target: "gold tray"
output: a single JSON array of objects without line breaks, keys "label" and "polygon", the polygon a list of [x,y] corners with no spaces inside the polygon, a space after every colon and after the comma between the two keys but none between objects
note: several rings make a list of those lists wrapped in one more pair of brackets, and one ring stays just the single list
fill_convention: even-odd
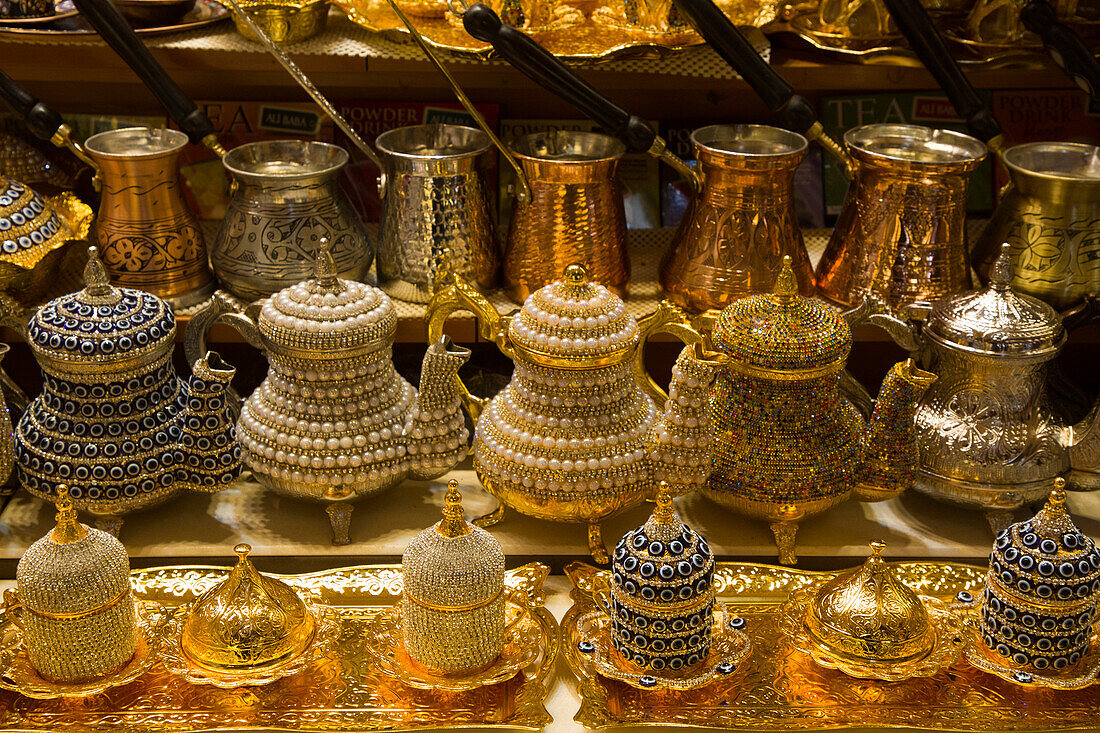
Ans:
[{"label": "gold tray", "polygon": [[[552,638],[538,661],[507,682],[464,693],[435,692],[409,688],[378,670],[363,641],[373,619],[396,604],[403,585],[400,568],[389,564],[334,569],[310,574],[276,576],[296,587],[312,590],[323,602],[334,606],[342,620],[343,632],[334,650],[297,674],[258,688],[222,689],[208,685],[193,685],[169,672],[158,662],[137,681],[80,701],[35,700],[0,691],[0,730],[134,733],[245,730],[290,731],[342,731],[409,730],[438,727],[495,727],[536,731],[552,721],[544,706],[548,678],[554,668],[556,647]],[[225,578],[230,568],[199,566],[182,566],[133,571],[132,580],[137,597],[179,607]],[[506,586],[525,592],[533,602],[541,604],[546,566],[534,563],[506,572]]]},{"label": "gold tray", "polygon": [[[777,628],[778,614],[790,591],[807,588],[839,575],[751,563],[717,563],[715,578],[717,597],[727,605],[728,611],[744,618],[755,649],[737,675],[689,692],[643,691],[597,675],[585,655],[578,650],[578,618],[595,608],[591,595],[594,577],[605,572],[577,562],[565,568],[574,585],[573,605],[562,620],[562,651],[580,681],[581,707],[574,720],[592,730],[617,726],[666,725],[777,731],[897,727],[934,731],[1039,731],[1100,728],[1100,686],[1074,691],[1026,688],[981,671],[962,661],[935,676],[891,683],[851,678],[839,671],[824,668],[786,643]],[[898,576],[920,594],[951,602],[959,591],[980,589],[988,569],[969,565],[929,562],[894,563]]]},{"label": "gold tray", "polygon": [[[579,59],[662,58],[673,52],[705,44],[692,28],[663,36],[623,28],[594,20],[593,13],[598,10],[615,6],[614,0],[597,0],[593,7],[588,0],[574,0],[566,4],[579,8],[584,14],[584,21],[566,27],[523,30],[556,56]],[[492,47],[470,36],[460,23],[444,18],[410,17],[417,29],[432,47],[455,52],[472,53],[486,58],[492,54]],[[332,0],[357,25],[397,40],[406,40],[412,37],[385,0]],[[747,32],[754,48],[768,48],[766,38],[751,29],[760,28],[778,19],[781,4],[776,0],[745,0],[744,2],[719,4],[743,32]]]}]

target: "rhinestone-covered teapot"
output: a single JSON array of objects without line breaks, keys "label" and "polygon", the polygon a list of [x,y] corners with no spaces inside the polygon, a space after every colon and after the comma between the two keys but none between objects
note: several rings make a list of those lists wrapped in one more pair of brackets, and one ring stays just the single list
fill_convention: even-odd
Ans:
[{"label": "rhinestone-covered teapot", "polygon": [[[437,269],[436,290],[427,312],[429,340],[439,339],[447,316],[460,309],[474,312],[481,321],[480,332],[516,363],[511,383],[490,402],[474,397],[458,382],[466,406],[476,424],[473,465],[484,487],[502,502],[495,512],[476,521],[484,526],[501,520],[506,506],[543,520],[588,523],[589,550],[599,563],[609,561],[598,524],[605,518],[642,502],[662,478],[693,489],[704,483],[710,458],[704,399],[716,367],[701,347],[703,340],[677,307],[667,304],[640,321],[626,311],[624,302],[604,286],[589,282],[584,266],[568,266],[564,278],[534,292],[517,312],[502,317],[473,286],[444,263]],[[665,395],[645,372],[640,352],[648,335],[664,330],[688,342],[674,368],[670,395]]]},{"label": "rhinestone-covered teapot", "polygon": [[186,336],[188,357],[205,349],[205,332],[219,320],[233,327],[268,357],[270,371],[262,384],[245,400],[237,426],[244,462],[263,487],[288,496],[326,503],[336,545],[349,543],[351,501],[390,488],[406,478],[431,479],[446,473],[466,456],[468,436],[454,378],[471,353],[443,338],[430,345],[423,360],[420,393],[395,371],[391,355],[398,317],[390,297],[374,286],[339,278],[328,244],[323,241],[315,257],[314,277],[252,304],[241,314],[225,299],[217,298],[191,320]]},{"label": "rhinestone-covered teapot", "polygon": [[98,525],[115,533],[121,525],[120,514],[158,504],[185,489],[210,492],[220,490],[236,479],[240,471],[240,452],[236,445],[226,390],[235,371],[212,352],[196,356],[190,383],[178,379],[171,360],[177,330],[173,311],[163,300],[143,291],[112,286],[93,246],[85,271],[85,289],[47,303],[31,317],[25,336],[44,374],[44,390],[22,415],[15,432],[16,459],[21,483],[30,493],[53,502],[58,484],[67,484],[74,505],[100,516]]}]

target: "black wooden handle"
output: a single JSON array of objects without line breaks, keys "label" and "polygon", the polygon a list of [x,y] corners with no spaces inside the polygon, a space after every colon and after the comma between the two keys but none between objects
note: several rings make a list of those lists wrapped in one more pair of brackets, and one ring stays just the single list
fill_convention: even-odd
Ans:
[{"label": "black wooden handle", "polygon": [[885,0],[886,7],[914,51],[948,97],[957,113],[963,118],[970,133],[985,143],[1002,134],[999,123],[980,97],[948,50],[943,39],[935,28],[927,12],[918,0]]},{"label": "black wooden handle", "polygon": [[656,131],[642,118],[632,115],[604,96],[534,40],[512,27],[504,24],[496,13],[486,5],[478,3],[468,8],[463,15],[463,25],[471,36],[492,45],[496,51],[512,65],[541,86],[573,105],[586,116],[599,124],[607,133],[621,139],[632,151],[643,152],[648,151],[656,138]]},{"label": "black wooden handle", "polygon": [[10,108],[24,119],[32,133],[44,140],[50,141],[59,128],[64,124],[63,118],[55,111],[43,104],[33,95],[26,90],[0,69],[0,96]]},{"label": "black wooden handle", "polygon": [[783,128],[800,133],[806,133],[817,120],[813,107],[805,98],[796,94],[793,89],[762,57],[725,14],[712,0],[674,0],[675,4],[712,48],[742,77],[775,115],[777,123]]},{"label": "black wooden handle", "polygon": [[188,136],[192,143],[198,144],[214,132],[213,124],[209,119],[180,88],[157,61],[110,0],[74,0],[76,7],[108,45],[125,61],[163,105],[172,119]]},{"label": "black wooden handle", "polygon": [[1059,67],[1096,101],[1100,92],[1100,66],[1080,37],[1070,28],[1058,20],[1055,10],[1044,0],[1032,0],[1021,9],[1021,19],[1027,29],[1040,36],[1048,53]]}]

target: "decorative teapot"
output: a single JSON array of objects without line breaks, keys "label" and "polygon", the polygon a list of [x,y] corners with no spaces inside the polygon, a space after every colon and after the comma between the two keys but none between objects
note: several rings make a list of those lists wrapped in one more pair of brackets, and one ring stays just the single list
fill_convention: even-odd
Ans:
[{"label": "decorative teapot", "polygon": [[263,487],[285,495],[327,503],[335,544],[349,544],[351,501],[390,488],[406,478],[431,479],[446,473],[466,456],[468,438],[454,377],[471,353],[443,338],[430,345],[424,357],[420,394],[394,370],[392,348],[398,318],[390,297],[373,286],[340,278],[325,239],[315,257],[313,278],[284,289],[238,313],[234,305],[219,297],[192,318],[185,343],[188,355],[203,351],[207,330],[219,319],[231,326],[268,357],[270,368],[265,380],[244,403],[236,430],[245,462]]},{"label": "decorative teapot", "polygon": [[799,297],[790,258],[786,256],[773,293],[742,298],[721,312],[712,334],[716,348],[728,358],[714,382],[708,406],[715,436],[713,469],[702,492],[709,498],[742,514],[771,522],[781,564],[796,563],[795,538],[798,520],[824,511],[854,495],[860,501],[876,501],[891,498],[911,486],[916,463],[912,416],[921,395],[935,377],[907,361],[896,364],[885,378],[868,424],[844,394],[841,377],[852,342],[850,327],[843,317],[821,301]]},{"label": "decorative teapot", "polygon": [[171,362],[176,327],[173,311],[162,299],[143,291],[112,286],[95,247],[90,247],[84,289],[47,303],[30,318],[25,337],[44,373],[44,390],[22,415],[15,432],[16,459],[21,483],[31,493],[47,501],[56,500],[58,483],[67,485],[74,505],[99,516],[98,526],[116,534],[123,521],[117,515],[163,502],[183,489],[218,491],[236,479],[240,471],[240,452],[236,445],[226,390],[235,371],[212,352],[197,355],[189,384],[179,379]]},{"label": "decorative teapot", "polygon": [[[484,527],[502,520],[506,506],[544,520],[588,523],[589,551],[598,563],[610,560],[601,537],[599,521],[642,502],[662,478],[690,485],[702,485],[709,462],[709,435],[702,401],[717,368],[699,348],[703,340],[680,309],[667,303],[653,314],[636,322],[621,299],[604,286],[590,282],[584,266],[568,266],[564,278],[534,292],[519,310],[503,318],[472,284],[455,273],[445,262],[437,268],[436,291],[427,311],[429,341],[439,339],[447,317],[456,310],[472,310],[480,320],[480,335],[493,341],[516,365],[510,385],[490,401],[475,398],[458,382],[467,409],[475,421],[474,468],[484,487],[502,502],[494,512],[476,521]],[[675,334],[692,346],[683,350],[674,370],[669,399],[645,372],[640,353],[647,337],[661,330]]]},{"label": "decorative teapot", "polygon": [[984,510],[992,528],[998,533],[1011,523],[1013,510],[1044,498],[1055,476],[1064,475],[1075,489],[1100,489],[1100,427],[1095,406],[1079,425],[1068,426],[1060,404],[1052,394],[1049,371],[1067,339],[1061,316],[1047,303],[1015,291],[1008,244],[990,269],[990,283],[986,288],[937,301],[923,326],[876,314],[870,319],[888,330],[939,378],[922,398],[916,413],[916,441],[920,462],[914,486],[918,491],[950,504]]}]

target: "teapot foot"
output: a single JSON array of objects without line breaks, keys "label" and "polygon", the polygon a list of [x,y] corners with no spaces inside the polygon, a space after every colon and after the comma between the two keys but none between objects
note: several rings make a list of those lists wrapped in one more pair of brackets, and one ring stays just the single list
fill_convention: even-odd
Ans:
[{"label": "teapot foot", "polygon": [[991,509],[986,511],[984,515],[994,535],[997,535],[1011,526],[1015,520],[1014,511],[1005,509]]},{"label": "teapot foot", "polygon": [[326,505],[325,510],[330,519],[333,535],[332,541],[334,545],[345,545],[350,544],[350,539],[349,535],[351,515],[354,508],[352,504],[348,502],[339,502]]},{"label": "teapot foot", "polygon": [[119,535],[124,520],[120,517],[113,515],[97,515],[94,522],[96,528],[117,538]]},{"label": "teapot foot", "polygon": [[502,521],[505,515],[506,508],[503,503],[498,503],[498,506],[491,512],[473,520],[473,525],[483,528],[492,526]]},{"label": "teapot foot", "polygon": [[797,522],[785,521],[770,523],[770,528],[773,534],[778,551],[778,562],[783,565],[793,565],[797,564],[796,544],[795,540],[798,527]]},{"label": "teapot foot", "polygon": [[588,525],[588,543],[590,555],[598,565],[607,565],[610,561],[610,556],[606,548],[602,539],[601,529],[599,524],[593,523]]}]

